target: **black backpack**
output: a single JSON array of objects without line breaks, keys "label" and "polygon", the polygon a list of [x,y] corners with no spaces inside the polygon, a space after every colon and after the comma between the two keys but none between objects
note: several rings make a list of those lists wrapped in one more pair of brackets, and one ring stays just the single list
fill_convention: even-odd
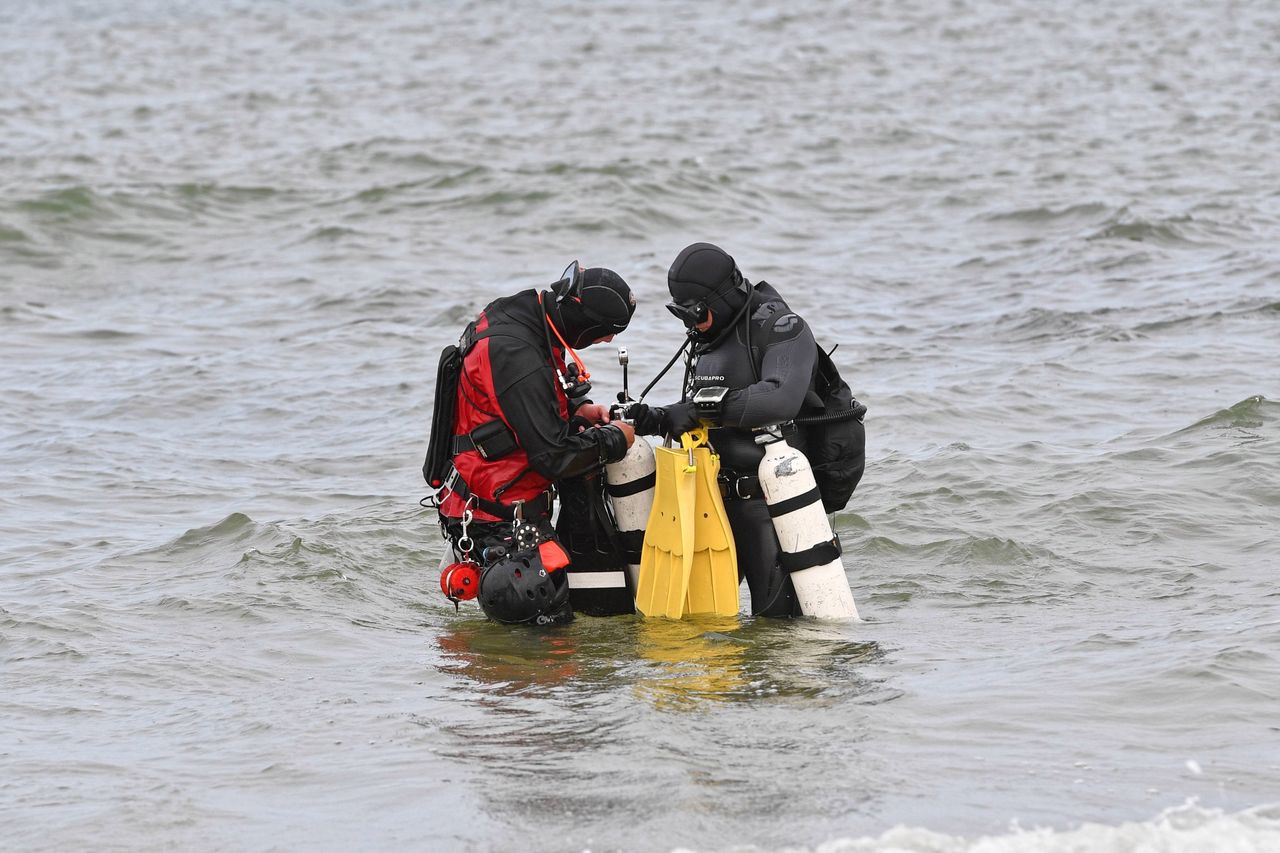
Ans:
[{"label": "black backpack", "polygon": [[[438,362],[429,445],[422,470],[424,478],[432,489],[440,489],[452,468],[452,442],[456,412],[456,396],[462,368],[464,353],[459,345],[448,345],[442,351]],[[472,332],[475,324],[470,324],[466,332]]]},{"label": "black backpack", "polygon": [[[817,344],[817,364],[812,391],[820,400],[821,408],[811,407],[793,420],[795,431],[783,434],[792,445],[805,454],[810,464],[826,513],[837,512],[845,507],[864,473],[865,463],[865,432],[863,421],[867,408],[855,399],[850,388],[843,379],[827,351]],[[761,374],[750,340],[750,323],[748,319],[746,340],[754,378],[759,381]]]},{"label": "black backpack", "polygon": [[830,356],[819,346],[814,390],[822,402],[822,410],[795,419],[799,434],[795,443],[808,458],[826,513],[840,511],[845,507],[864,473],[865,463],[865,431],[863,421],[867,408],[855,399],[848,384],[843,380]]}]

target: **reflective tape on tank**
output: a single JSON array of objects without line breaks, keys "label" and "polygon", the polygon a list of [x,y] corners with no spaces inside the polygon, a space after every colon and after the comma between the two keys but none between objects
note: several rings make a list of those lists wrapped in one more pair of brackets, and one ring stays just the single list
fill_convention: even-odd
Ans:
[{"label": "reflective tape on tank", "polygon": [[619,498],[628,497],[656,487],[656,472],[652,472],[647,475],[630,482],[618,484],[606,484],[606,491],[612,497]]},{"label": "reflective tape on tank", "polygon": [[574,572],[570,570],[567,574],[570,589],[596,589],[627,588],[625,571]]},{"label": "reflective tape on tank", "polygon": [[839,558],[842,553],[842,547],[837,535],[830,540],[822,542],[806,550],[795,552],[779,552],[779,563],[786,572],[791,573],[833,562]]},{"label": "reflective tape on tank", "polygon": [[821,494],[816,484],[813,489],[803,493],[776,503],[767,505],[768,513],[771,518],[777,518],[813,504],[821,503]]}]

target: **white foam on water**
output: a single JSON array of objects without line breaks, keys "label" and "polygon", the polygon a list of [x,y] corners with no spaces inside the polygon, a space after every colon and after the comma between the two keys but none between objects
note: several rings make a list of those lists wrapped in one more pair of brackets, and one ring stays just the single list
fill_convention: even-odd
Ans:
[{"label": "white foam on water", "polygon": [[[1235,813],[1203,808],[1193,802],[1167,809],[1149,821],[1124,823],[1114,826],[1090,823],[1068,830],[1012,827],[1008,834],[968,838],[946,834],[919,827],[897,826],[876,837],[832,839],[815,847],[781,847],[775,853],[1273,853],[1280,850],[1280,803],[1258,806]],[[760,847],[729,847],[721,853],[763,853]],[[695,853],[682,847],[672,853]]]}]

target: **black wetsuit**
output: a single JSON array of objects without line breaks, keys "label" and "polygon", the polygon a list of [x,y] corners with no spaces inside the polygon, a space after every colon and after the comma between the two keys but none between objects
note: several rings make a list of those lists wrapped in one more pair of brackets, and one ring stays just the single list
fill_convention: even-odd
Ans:
[{"label": "black wetsuit", "polygon": [[813,391],[818,362],[817,344],[806,322],[791,310],[773,287],[762,281],[755,286],[745,317],[711,341],[695,348],[688,394],[705,387],[729,387],[722,409],[722,427],[711,430],[710,441],[721,459],[722,490],[736,545],[740,579],[745,577],[751,592],[751,609],[756,615],[778,616],[801,615],[791,579],[778,562],[779,543],[756,477],[764,449],[755,443],[753,428],[785,422],[821,410],[822,399]]}]

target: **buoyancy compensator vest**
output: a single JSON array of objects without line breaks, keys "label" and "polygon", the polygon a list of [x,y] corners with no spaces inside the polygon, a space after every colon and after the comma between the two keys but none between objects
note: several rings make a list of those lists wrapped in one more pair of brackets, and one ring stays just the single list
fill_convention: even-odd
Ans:
[{"label": "buoyancy compensator vest", "polygon": [[843,379],[828,353],[819,346],[814,390],[822,401],[822,410],[795,419],[802,436],[799,442],[810,463],[826,514],[845,508],[864,472],[865,466],[865,429],[863,421],[867,408],[855,399],[849,386]]},{"label": "buoyancy compensator vest", "polygon": [[452,469],[454,456],[463,449],[476,450],[486,460],[498,459],[515,451],[520,446],[516,437],[500,417],[482,424],[464,436],[455,436],[458,388],[466,356],[480,339],[493,336],[514,337],[537,347],[542,342],[522,328],[506,325],[477,330],[478,323],[474,321],[466,327],[457,344],[443,347],[438,364],[431,434],[423,469],[424,480],[434,489],[439,489],[445,484]]}]

